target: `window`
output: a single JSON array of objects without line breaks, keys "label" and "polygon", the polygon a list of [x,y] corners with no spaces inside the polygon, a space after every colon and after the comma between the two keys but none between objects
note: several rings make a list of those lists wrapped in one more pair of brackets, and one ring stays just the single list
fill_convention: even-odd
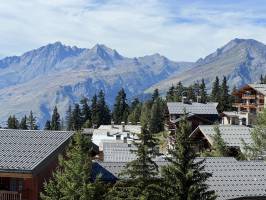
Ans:
[{"label": "window", "polygon": [[17,178],[11,178],[10,181],[10,191],[17,191],[17,186],[16,183],[17,185],[16,179]]},{"label": "window", "polygon": [[21,179],[19,179],[18,184],[18,190],[20,193],[23,189],[23,180]]}]

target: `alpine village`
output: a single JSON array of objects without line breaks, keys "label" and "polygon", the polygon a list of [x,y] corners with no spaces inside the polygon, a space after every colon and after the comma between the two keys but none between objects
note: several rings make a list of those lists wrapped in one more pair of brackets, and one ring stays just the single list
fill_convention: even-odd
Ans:
[{"label": "alpine village", "polygon": [[167,200],[225,200],[229,199],[250,200],[266,199],[266,139],[265,135],[266,123],[266,77],[262,75],[256,84],[247,84],[240,88],[234,88],[230,93],[226,77],[216,78],[208,95],[204,79],[186,87],[180,82],[176,85],[169,88],[165,95],[160,95],[160,91],[156,88],[150,97],[142,101],[136,98],[129,104],[124,88],[120,90],[115,99],[112,111],[105,101],[105,95],[102,90],[91,99],[85,97],[81,98],[80,102],[70,106],[63,120],[55,105],[51,119],[46,122],[42,131],[37,125],[36,118],[31,111],[28,116],[19,119],[13,114],[7,120],[7,126],[0,129],[0,200],[85,200],[89,199],[102,200]]}]

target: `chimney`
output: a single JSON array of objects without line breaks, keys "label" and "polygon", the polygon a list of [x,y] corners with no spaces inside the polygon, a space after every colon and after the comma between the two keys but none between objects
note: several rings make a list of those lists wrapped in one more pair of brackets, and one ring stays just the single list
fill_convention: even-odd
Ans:
[{"label": "chimney", "polygon": [[125,122],[121,122],[122,128],[122,132],[125,132]]},{"label": "chimney", "polygon": [[187,97],[186,96],[182,96],[182,103],[185,103],[183,104],[187,103]]},{"label": "chimney", "polygon": [[123,140],[124,143],[127,143],[127,137],[124,137]]}]

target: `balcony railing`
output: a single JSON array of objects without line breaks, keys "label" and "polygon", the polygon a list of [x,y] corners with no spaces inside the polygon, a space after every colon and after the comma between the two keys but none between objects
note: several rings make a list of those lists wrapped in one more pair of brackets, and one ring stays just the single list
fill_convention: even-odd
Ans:
[{"label": "balcony railing", "polygon": [[250,108],[255,108],[259,105],[258,104],[254,103],[248,103],[250,104],[244,103],[233,103],[233,107],[237,107]]},{"label": "balcony railing", "polygon": [[0,191],[0,200],[22,200],[22,196],[21,193],[12,191]]},{"label": "balcony railing", "polygon": [[256,99],[256,95],[243,94],[242,97],[242,99]]}]

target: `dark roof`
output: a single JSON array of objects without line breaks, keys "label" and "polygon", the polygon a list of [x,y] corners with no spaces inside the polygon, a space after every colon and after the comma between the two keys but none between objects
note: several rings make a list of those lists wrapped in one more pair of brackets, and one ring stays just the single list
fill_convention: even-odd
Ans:
[{"label": "dark roof", "polygon": [[0,172],[14,172],[31,173],[44,165],[45,161],[55,154],[68,140],[75,132],[63,131],[55,131],[33,130],[26,130],[4,129],[0,129]]},{"label": "dark roof", "polygon": [[191,103],[175,102],[168,102],[167,105],[169,113],[170,114],[176,114],[181,115],[179,114],[184,114],[184,110],[188,113],[199,114],[204,115],[208,114],[209,115],[218,115],[217,108],[218,103],[199,103],[195,102]]},{"label": "dark roof", "polygon": [[[242,147],[243,145],[242,138],[244,142],[250,145],[252,142],[251,133],[252,129],[246,126],[240,125],[224,125],[220,124],[218,126],[221,134],[221,136],[225,142],[227,146],[232,147]],[[199,131],[204,135],[211,145],[212,143],[213,145],[213,137],[215,134],[215,128],[217,125],[200,125],[191,133],[190,137],[191,137]]]},{"label": "dark roof", "polygon": [[[216,194],[219,196],[217,200],[236,199],[242,197],[262,197],[266,196],[266,163],[259,161],[238,161],[233,158],[227,157],[223,157],[219,158],[206,158],[205,165],[205,171],[212,173],[212,177],[207,182],[209,185],[211,190],[215,190]],[[102,179],[108,181],[115,181],[124,168],[128,162],[99,162],[95,165],[101,167],[98,167],[100,173],[102,173]],[[168,165],[167,161],[157,161],[158,166]],[[94,173],[97,174],[97,168],[94,168]]]}]

